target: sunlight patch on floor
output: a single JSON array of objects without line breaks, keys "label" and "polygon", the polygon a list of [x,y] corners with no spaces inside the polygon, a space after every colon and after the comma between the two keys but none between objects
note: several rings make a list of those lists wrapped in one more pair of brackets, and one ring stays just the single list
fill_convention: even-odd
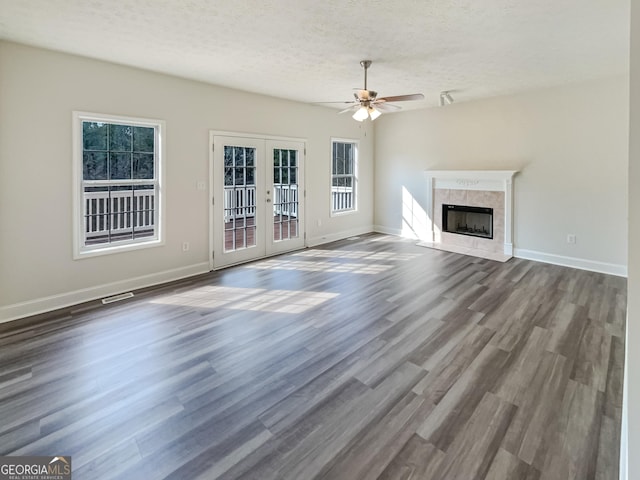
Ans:
[{"label": "sunlight patch on floor", "polygon": [[260,269],[265,270],[272,269],[317,272],[344,273],[367,274],[378,274],[393,268],[393,265],[382,264],[346,263],[319,261],[305,261],[277,259],[267,260],[247,266],[246,268]]},{"label": "sunlight patch on floor", "polygon": [[422,255],[420,254],[389,252],[378,252],[356,251],[341,251],[314,249],[309,249],[292,254],[292,256],[305,257],[331,258],[344,259],[390,260],[399,261],[406,261],[414,259]]},{"label": "sunlight patch on floor", "polygon": [[206,308],[226,308],[230,309],[286,313],[302,313],[327,301],[338,296],[338,293],[282,290],[275,290],[213,286],[207,286],[184,292],[165,296],[151,301],[151,303]]}]

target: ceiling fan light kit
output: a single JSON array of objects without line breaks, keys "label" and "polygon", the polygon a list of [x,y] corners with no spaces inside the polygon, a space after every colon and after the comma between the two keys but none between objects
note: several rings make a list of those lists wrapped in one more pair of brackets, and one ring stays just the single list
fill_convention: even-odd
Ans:
[{"label": "ceiling fan light kit", "polygon": [[368,118],[369,118],[373,121],[381,115],[381,112],[377,109],[371,106],[367,107],[361,105],[351,117],[356,120],[361,122]]},{"label": "ceiling fan light kit", "polygon": [[379,117],[382,113],[402,109],[398,106],[392,105],[391,102],[395,102],[424,99],[424,95],[420,93],[415,94],[383,97],[377,98],[377,91],[368,90],[367,85],[367,72],[372,63],[372,60],[362,60],[360,63],[364,70],[364,88],[354,93],[355,100],[344,102],[323,102],[326,103],[345,103],[351,105],[338,113],[343,113],[355,110],[352,117],[354,119],[361,122],[369,118],[373,121]]}]

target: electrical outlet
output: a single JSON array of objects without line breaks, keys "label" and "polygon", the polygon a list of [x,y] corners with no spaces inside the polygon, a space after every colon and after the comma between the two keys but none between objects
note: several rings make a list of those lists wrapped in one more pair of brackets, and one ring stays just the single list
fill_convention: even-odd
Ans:
[{"label": "electrical outlet", "polygon": [[317,219],[317,225],[319,228],[322,224],[321,219]]},{"label": "electrical outlet", "polygon": [[576,242],[576,235],[574,234],[568,234],[566,240],[568,244],[575,244]]},{"label": "electrical outlet", "polygon": [[203,181],[198,181],[196,185],[197,190],[205,190],[206,188],[206,183]]},{"label": "electrical outlet", "polygon": [[182,243],[182,251],[185,252],[189,251],[190,245],[188,244],[190,243],[185,241],[185,242]]}]

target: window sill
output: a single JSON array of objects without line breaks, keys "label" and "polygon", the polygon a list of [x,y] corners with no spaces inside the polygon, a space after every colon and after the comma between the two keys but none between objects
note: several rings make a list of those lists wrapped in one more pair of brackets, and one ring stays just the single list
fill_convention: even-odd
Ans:
[{"label": "window sill", "polygon": [[358,212],[358,210],[354,208],[354,209],[336,211],[332,211],[330,215],[332,217],[337,217],[354,214]]},{"label": "window sill", "polygon": [[93,249],[78,250],[74,251],[74,260],[79,260],[99,256],[122,253],[132,251],[156,247],[164,245],[164,241],[159,239],[148,241],[115,245],[111,245]]}]

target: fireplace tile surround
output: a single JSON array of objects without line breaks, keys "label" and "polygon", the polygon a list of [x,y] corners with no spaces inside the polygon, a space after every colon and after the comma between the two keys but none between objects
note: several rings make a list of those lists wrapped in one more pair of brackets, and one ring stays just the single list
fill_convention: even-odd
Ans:
[{"label": "fireplace tile surround", "polygon": [[[461,170],[453,171],[427,170],[427,212],[430,220],[429,237],[418,244],[423,246],[505,262],[513,256],[513,234],[512,230],[513,202],[513,191],[512,180],[517,171],[477,170],[479,171]],[[443,204],[461,205],[493,208],[493,239],[461,235],[442,231],[442,208]]]}]

